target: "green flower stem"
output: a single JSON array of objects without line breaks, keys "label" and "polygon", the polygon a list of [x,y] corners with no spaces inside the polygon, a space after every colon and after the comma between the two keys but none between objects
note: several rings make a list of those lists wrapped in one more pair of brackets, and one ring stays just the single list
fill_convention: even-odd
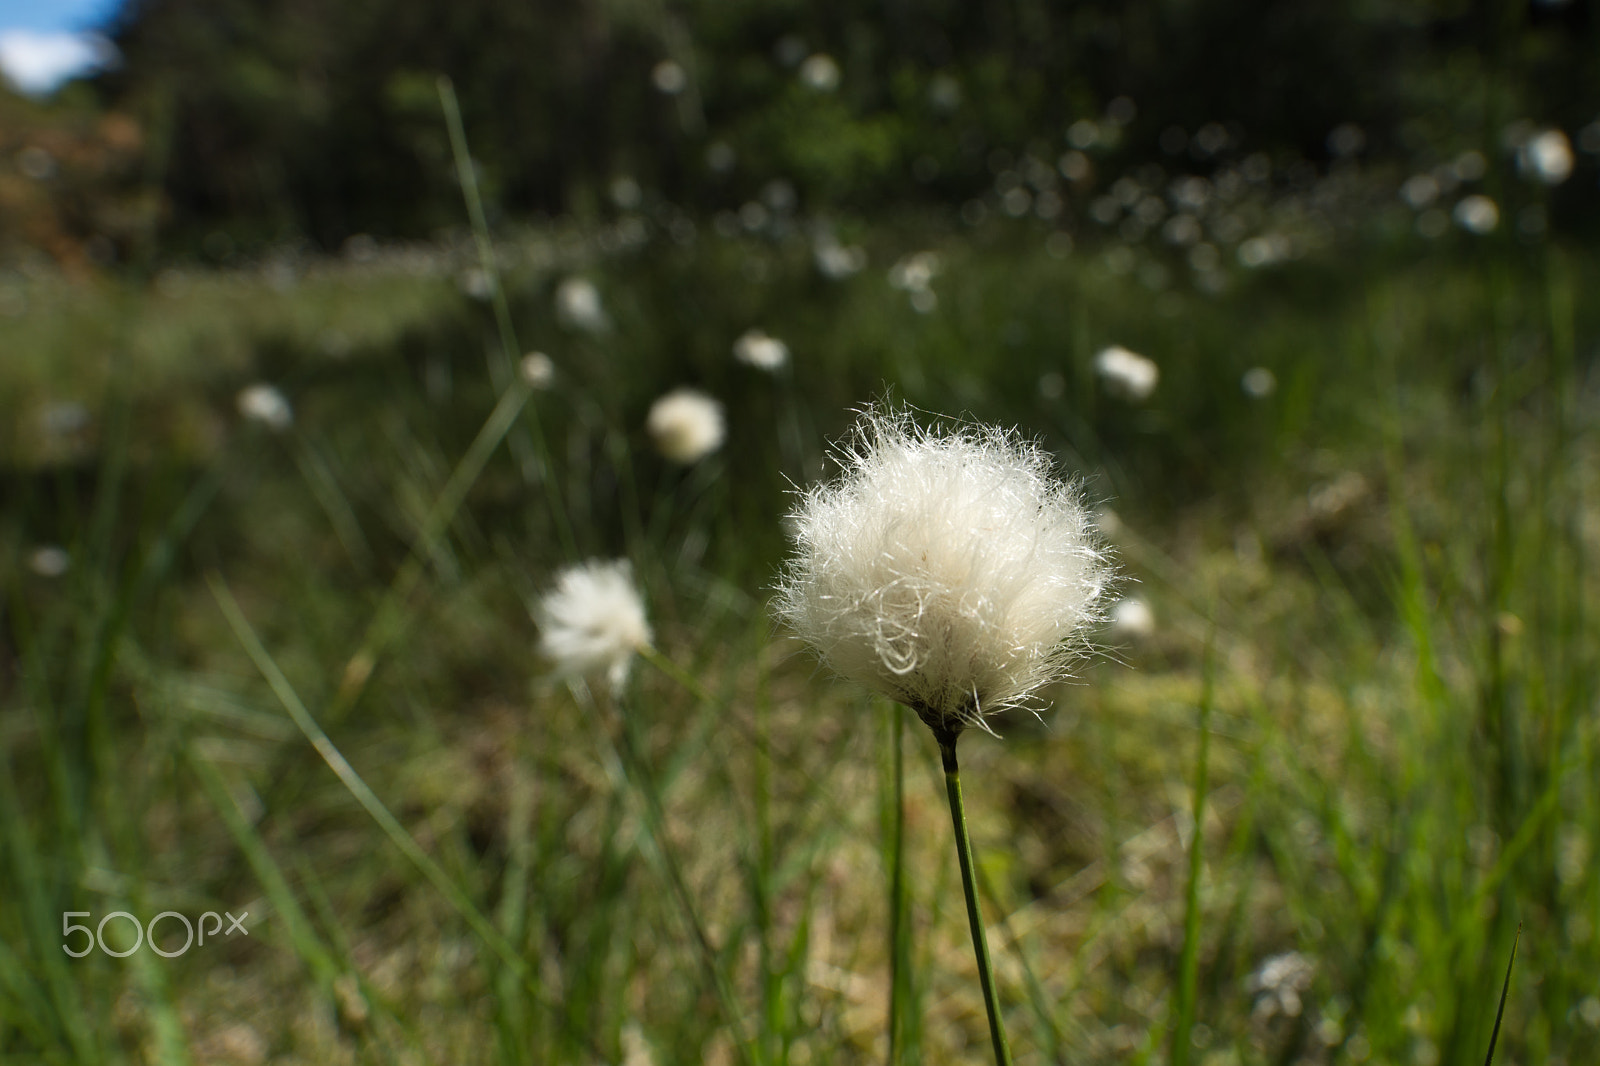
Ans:
[{"label": "green flower stem", "polygon": [[1011,1066],[1012,1061],[1003,1026],[984,926],[980,913],[974,863],[962,796],[956,750],[957,734],[938,734],[960,865],[967,909],[997,1066]]}]

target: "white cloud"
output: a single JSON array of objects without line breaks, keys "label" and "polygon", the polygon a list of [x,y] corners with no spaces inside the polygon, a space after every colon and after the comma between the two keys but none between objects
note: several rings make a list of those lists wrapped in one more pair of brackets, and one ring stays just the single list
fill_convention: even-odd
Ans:
[{"label": "white cloud", "polygon": [[0,73],[21,92],[37,96],[51,93],[65,80],[113,65],[117,59],[115,47],[101,34],[58,31],[46,32],[22,29],[0,31]]}]

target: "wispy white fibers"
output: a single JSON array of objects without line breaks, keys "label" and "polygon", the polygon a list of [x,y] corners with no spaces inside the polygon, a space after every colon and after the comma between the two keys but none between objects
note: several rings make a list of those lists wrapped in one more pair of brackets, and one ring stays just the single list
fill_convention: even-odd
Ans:
[{"label": "wispy white fibers", "polygon": [[613,688],[624,684],[633,654],[650,644],[653,636],[641,597],[633,582],[630,564],[626,560],[609,561],[591,560],[559,572],[554,589],[544,596],[533,612],[541,633],[540,652],[555,665],[558,676],[584,676],[604,669]]},{"label": "wispy white fibers", "polygon": [[725,433],[722,405],[711,397],[690,388],[679,388],[661,397],[652,405],[647,418],[647,429],[658,450],[669,460],[686,465],[696,462],[721,446]]},{"label": "wispy white fibers", "polygon": [[1091,519],[1076,487],[1058,479],[1048,453],[1014,432],[990,425],[931,430],[918,426],[908,413],[879,405],[868,408],[839,450],[840,477],[806,491],[790,517],[796,552],[779,584],[774,610],[839,674],[910,706],[941,736],[950,736],[996,712],[1027,703],[1041,687],[1065,678],[1084,649],[1084,631],[1099,619],[1113,571],[1091,531]]}]

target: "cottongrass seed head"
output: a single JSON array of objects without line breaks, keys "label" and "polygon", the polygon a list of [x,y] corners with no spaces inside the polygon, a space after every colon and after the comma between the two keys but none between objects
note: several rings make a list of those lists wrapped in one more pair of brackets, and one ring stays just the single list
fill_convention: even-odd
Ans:
[{"label": "cottongrass seed head", "polygon": [[554,588],[540,600],[533,612],[541,633],[540,652],[555,665],[558,677],[580,677],[604,670],[613,689],[625,683],[633,654],[648,646],[653,638],[641,595],[633,582],[631,566],[626,560],[609,561],[591,560],[559,572]]},{"label": "cottongrass seed head", "polygon": [[646,427],[658,451],[667,459],[685,465],[694,463],[719,448],[726,437],[722,405],[714,399],[696,390],[684,387],[669,392],[656,400],[648,413]]},{"label": "cottongrass seed head", "polygon": [[1099,620],[1114,572],[1092,532],[1091,519],[1076,487],[1059,479],[1045,450],[1014,432],[995,426],[962,425],[942,431],[919,427],[908,412],[869,406],[838,452],[841,476],[806,491],[790,516],[796,551],[778,585],[775,610],[838,674],[912,707],[943,741],[1007,708],[1028,705],[1040,688],[1065,678],[1086,649],[1086,631]]}]

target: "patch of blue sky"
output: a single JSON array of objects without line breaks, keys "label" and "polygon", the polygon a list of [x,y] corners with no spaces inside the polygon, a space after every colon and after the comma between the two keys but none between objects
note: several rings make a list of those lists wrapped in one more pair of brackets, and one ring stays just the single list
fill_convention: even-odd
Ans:
[{"label": "patch of blue sky", "polygon": [[102,33],[123,6],[124,0],[0,0],[0,75],[16,89],[28,95],[46,96],[72,77],[81,76],[116,63],[116,52]]}]

